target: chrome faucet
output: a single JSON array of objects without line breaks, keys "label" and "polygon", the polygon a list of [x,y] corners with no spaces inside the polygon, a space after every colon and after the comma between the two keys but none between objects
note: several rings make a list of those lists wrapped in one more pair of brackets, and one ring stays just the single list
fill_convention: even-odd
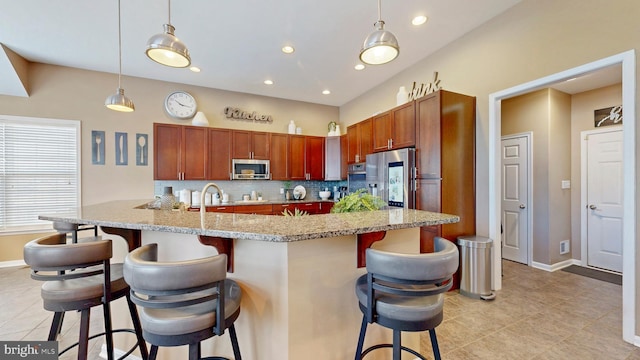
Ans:
[{"label": "chrome faucet", "polygon": [[201,198],[200,207],[201,218],[204,218],[204,215],[206,211],[205,201],[205,197],[208,189],[210,187],[214,187],[217,189],[219,196],[220,199],[222,199],[222,191],[218,185],[214,183],[207,183],[202,190],[201,194]]}]

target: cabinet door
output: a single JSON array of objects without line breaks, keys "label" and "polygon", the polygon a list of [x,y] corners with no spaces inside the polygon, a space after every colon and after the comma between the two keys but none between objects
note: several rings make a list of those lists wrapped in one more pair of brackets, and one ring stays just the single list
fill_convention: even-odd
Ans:
[{"label": "cabinet door", "polygon": [[372,147],[374,152],[379,151],[385,151],[390,148],[391,130],[391,126],[392,122],[391,119],[392,113],[388,110],[387,112],[377,115],[372,118]]},{"label": "cabinet door", "polygon": [[[441,192],[441,180],[425,180],[423,179],[418,181],[418,185],[416,201],[416,209],[435,212],[441,212],[441,201],[442,197]],[[420,234],[420,250],[422,253],[434,251],[434,238],[437,236],[441,236],[441,226],[429,226],[425,227],[421,227]]]},{"label": "cabinet door", "polygon": [[252,147],[251,146],[251,131],[233,130],[232,133],[232,158],[243,159],[247,159],[251,158]]},{"label": "cabinet door", "polygon": [[288,180],[288,134],[281,134],[273,133],[271,135],[270,148],[270,162],[271,180]]},{"label": "cabinet door", "polygon": [[251,132],[252,141],[252,145],[251,149],[253,158],[258,159],[266,160],[270,159],[270,133],[264,132]]},{"label": "cabinet door", "polygon": [[347,127],[346,140],[347,138],[347,164],[356,163],[356,155],[359,154],[359,141],[358,126],[359,125],[355,124]]},{"label": "cabinet door", "polygon": [[333,136],[334,137],[327,137],[325,140],[325,155],[324,159],[325,165],[325,169],[324,180],[327,181],[341,180],[341,138]]},{"label": "cabinet door", "polygon": [[301,135],[289,135],[289,179],[294,180],[306,180],[305,163],[305,137]]},{"label": "cabinet door", "polygon": [[181,162],[182,164],[182,180],[206,180],[207,176],[206,168],[207,168],[208,153],[207,149],[208,141],[208,128],[204,127],[184,126],[183,129],[183,138],[182,147],[183,149]]},{"label": "cabinet door", "polygon": [[414,102],[412,101],[392,110],[390,129],[391,133],[390,137],[391,139],[391,148],[396,149],[410,147],[415,145],[416,122],[415,119],[415,109]]},{"label": "cabinet door", "polygon": [[325,142],[324,137],[308,136],[305,139],[305,170],[307,175],[306,180],[324,180],[324,172],[325,168],[324,157],[324,148]]},{"label": "cabinet door", "polygon": [[272,215],[285,215],[282,213],[286,210],[290,212],[291,214],[294,210],[295,206],[296,205],[288,203],[286,204],[273,204],[272,207]]},{"label": "cabinet door", "polygon": [[208,174],[207,179],[214,180],[230,180],[231,166],[231,130],[225,129],[209,128],[208,165]]},{"label": "cabinet door", "polygon": [[347,135],[343,135],[341,136],[340,137],[340,156],[341,170],[340,172],[341,176],[341,180],[346,180],[348,175],[347,173],[348,171],[348,142]]},{"label": "cabinet door", "polygon": [[181,154],[182,128],[178,125],[154,123],[154,180],[180,180],[181,176],[180,162]]},{"label": "cabinet door", "polygon": [[440,97],[438,92],[416,100],[417,141],[418,154],[417,159],[418,177],[423,178],[441,178],[441,130],[440,107]]},{"label": "cabinet door", "polygon": [[358,123],[359,131],[360,154],[359,162],[363,162],[366,161],[366,155],[373,153],[372,130],[372,118],[365,120]]},{"label": "cabinet door", "polygon": [[322,202],[320,203],[320,207],[318,213],[319,214],[329,214],[334,205],[334,202]]},{"label": "cabinet door", "polygon": [[304,203],[297,203],[295,204],[295,208],[299,209],[300,211],[304,211],[311,215],[316,214],[319,212],[320,208],[320,203],[318,202],[306,202]]}]

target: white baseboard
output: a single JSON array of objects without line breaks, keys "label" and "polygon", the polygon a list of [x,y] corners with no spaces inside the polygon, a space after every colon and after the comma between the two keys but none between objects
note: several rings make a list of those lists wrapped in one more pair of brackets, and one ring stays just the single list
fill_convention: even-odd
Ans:
[{"label": "white baseboard", "polygon": [[[101,359],[107,359],[108,357],[107,355],[106,344],[102,343],[101,351],[99,355]],[[126,352],[116,348],[114,351],[115,358],[119,358],[123,356]],[[142,360],[141,358],[132,354],[130,354],[123,360]]]},{"label": "white baseboard", "polygon": [[580,260],[573,259],[569,259],[564,261],[550,265],[536,262],[532,262],[531,266],[538,269],[550,272],[553,272],[568,267],[572,265],[580,265]]},{"label": "white baseboard", "polygon": [[21,266],[26,266],[26,263],[22,260],[14,260],[12,261],[8,261],[0,262],[0,268],[14,267]]},{"label": "white baseboard", "polygon": [[640,347],[640,336],[635,335],[634,341],[633,345],[637,347]]}]

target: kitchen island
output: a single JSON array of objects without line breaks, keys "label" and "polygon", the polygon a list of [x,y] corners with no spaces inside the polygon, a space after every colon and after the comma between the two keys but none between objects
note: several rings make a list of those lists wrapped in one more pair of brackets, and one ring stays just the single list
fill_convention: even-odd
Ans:
[{"label": "kitchen island", "polygon": [[[219,213],[209,212],[202,216],[195,212],[145,209],[143,200],[127,200],[87,206],[62,214],[41,215],[40,219],[58,222],[99,225],[106,233],[124,233],[129,243],[129,248],[152,242],[158,242],[161,261],[178,260],[208,256],[218,252],[214,247],[204,245],[203,238],[227,240],[232,245],[231,257],[235,266],[229,277],[237,280],[243,290],[242,312],[236,323],[243,358],[255,360],[293,360],[302,359],[341,360],[354,357],[361,317],[354,291],[355,280],[367,270],[358,266],[358,254],[367,246],[393,251],[415,253],[419,252],[419,227],[457,222],[458,216],[411,210],[385,210],[369,212],[318,215],[299,217]],[[214,338],[203,343],[203,354],[216,354],[233,358],[226,333],[221,339]],[[367,335],[367,343],[389,342],[392,334],[387,330],[373,326]],[[186,347],[180,348],[161,348],[159,359],[186,358]],[[418,334],[406,334],[402,341],[408,346],[419,348]],[[116,314],[115,324],[126,325],[126,317],[119,318]],[[383,358],[383,353],[368,355],[372,359]],[[117,344],[119,348],[124,348],[132,338]],[[373,239],[365,234],[373,234]]]}]

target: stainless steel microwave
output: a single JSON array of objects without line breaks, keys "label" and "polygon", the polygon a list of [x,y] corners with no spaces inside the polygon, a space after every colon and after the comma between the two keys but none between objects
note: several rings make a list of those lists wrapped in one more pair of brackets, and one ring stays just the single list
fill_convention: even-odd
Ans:
[{"label": "stainless steel microwave", "polygon": [[259,180],[257,179],[265,180],[269,180],[271,175],[270,172],[270,160],[248,159],[232,159],[232,179]]}]

